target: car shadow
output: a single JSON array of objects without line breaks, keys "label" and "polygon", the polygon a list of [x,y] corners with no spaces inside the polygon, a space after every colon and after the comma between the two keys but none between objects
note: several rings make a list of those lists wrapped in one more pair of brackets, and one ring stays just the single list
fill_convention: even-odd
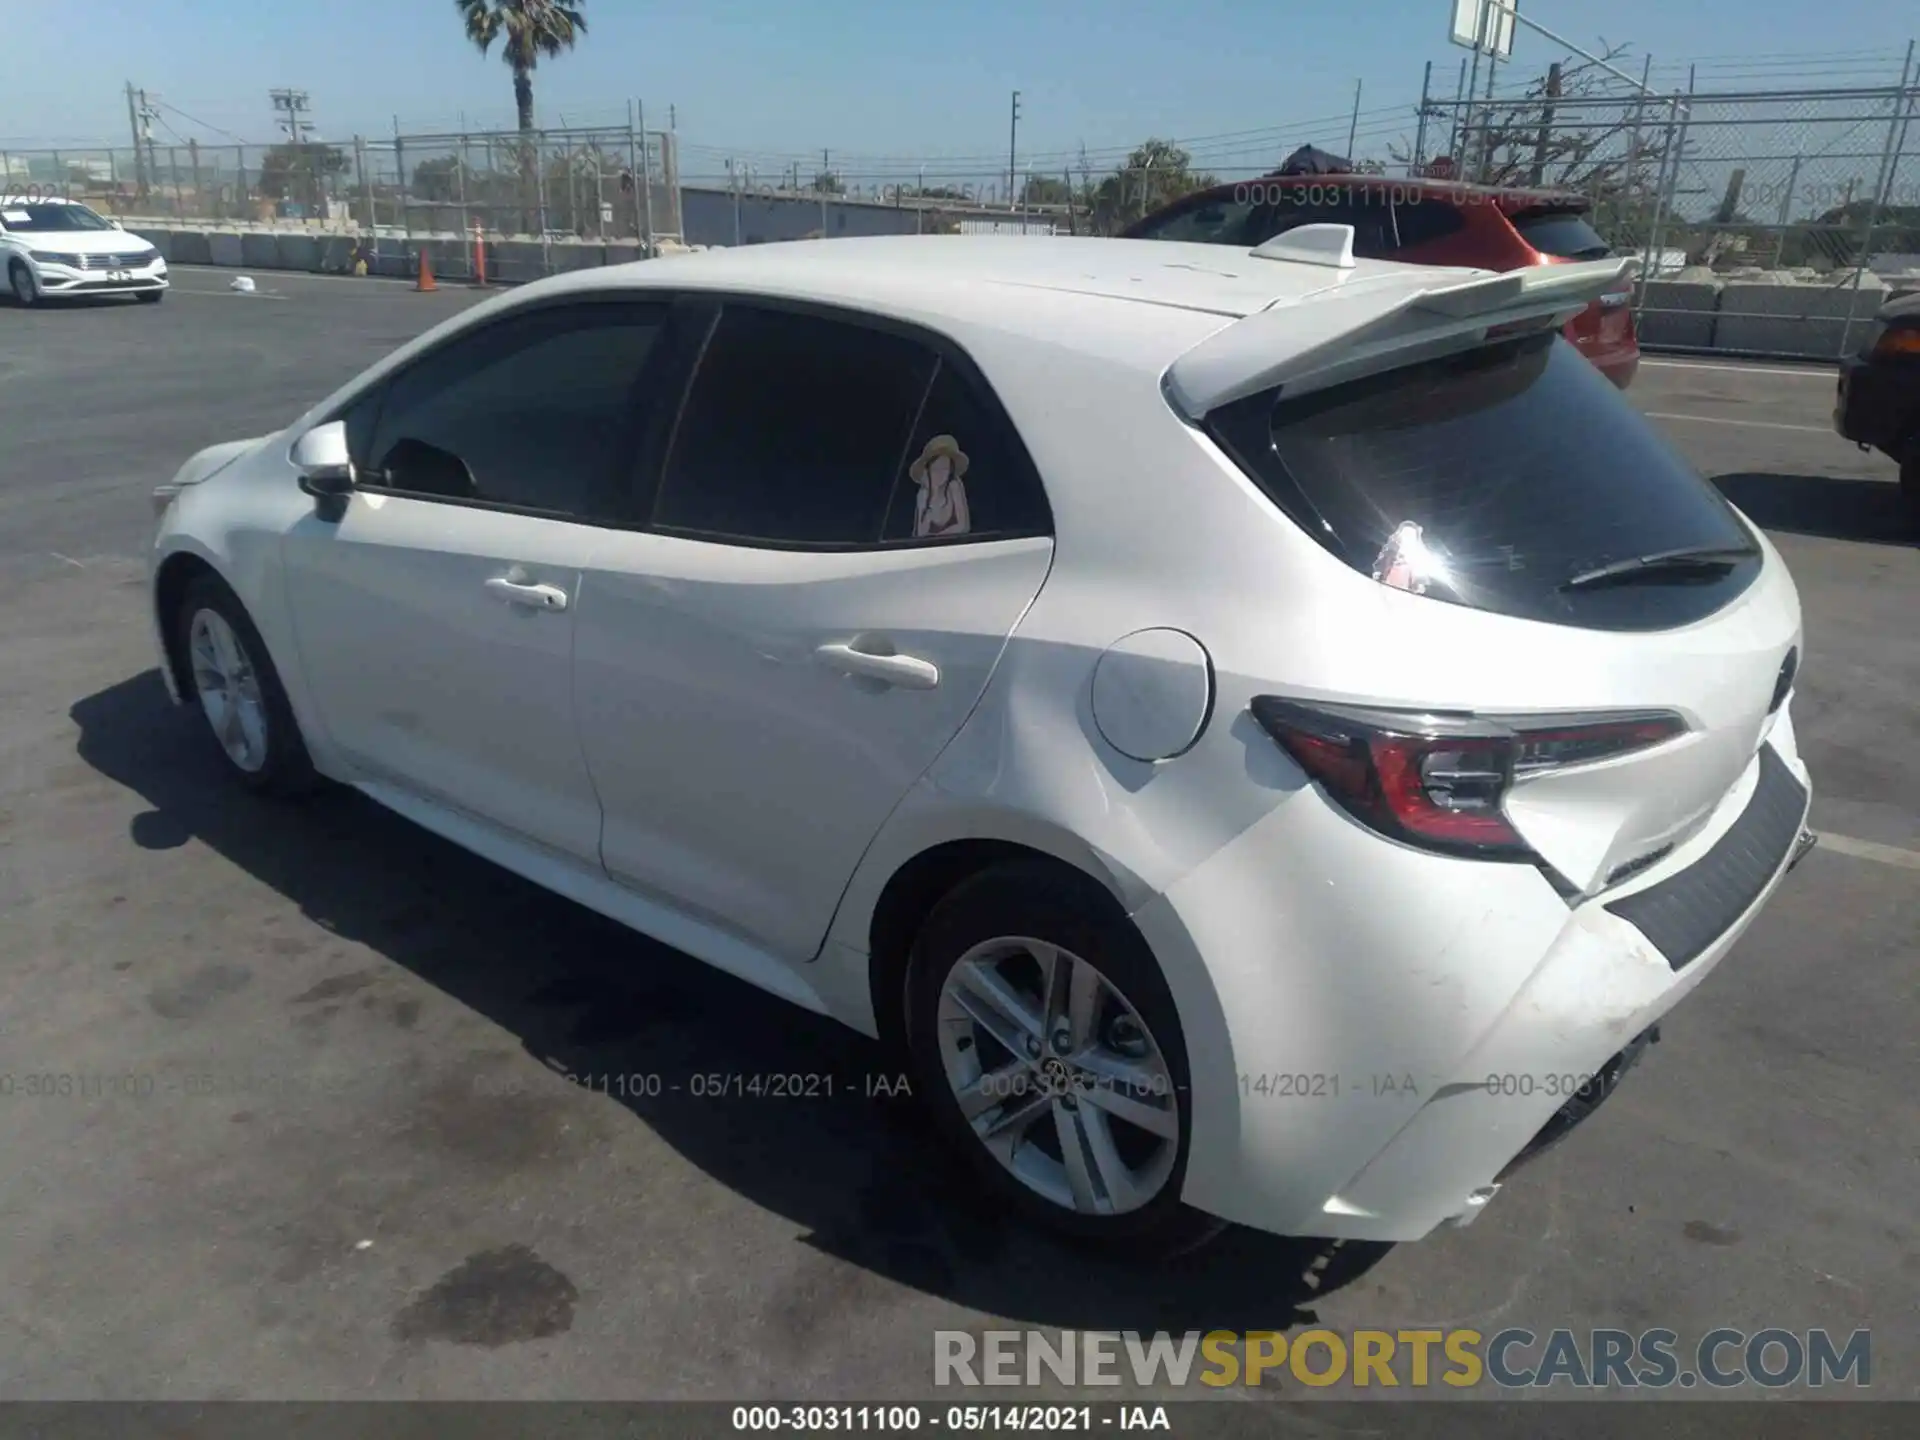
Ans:
[{"label": "car shadow", "polygon": [[1760,472],[1736,472],[1713,477],[1722,494],[1763,529],[1833,539],[1903,545],[1920,544],[1920,528],[1906,506],[1898,482],[1851,478]]},{"label": "car shadow", "polygon": [[133,307],[139,304],[136,293],[89,293],[43,297],[32,307],[23,307],[18,299],[4,283],[4,276],[0,276],[0,302],[15,309],[60,307],[70,309],[94,309],[121,306]]},{"label": "car shadow", "polygon": [[[1287,1240],[1234,1227],[1202,1249],[1151,1264],[1086,1253],[999,1217],[947,1154],[927,1139],[927,1125],[880,1046],[826,1019],[803,1012],[515,877],[342,788],[290,805],[258,799],[231,783],[191,712],[170,708],[157,670],[89,695],[72,706],[81,759],[152,807],[130,826],[135,845],[158,850],[198,841],[288,899],[316,926],[370,948],[513,1033],[535,1058],[574,1076],[660,1075],[662,1086],[596,1084],[709,1177],[806,1229],[804,1243],[897,1282],[986,1313],[1037,1325],[1110,1330],[1270,1330],[1314,1322],[1314,1299],[1360,1277],[1390,1250],[1387,1245]],[[738,1093],[748,1076],[803,1076],[811,1099]]]}]

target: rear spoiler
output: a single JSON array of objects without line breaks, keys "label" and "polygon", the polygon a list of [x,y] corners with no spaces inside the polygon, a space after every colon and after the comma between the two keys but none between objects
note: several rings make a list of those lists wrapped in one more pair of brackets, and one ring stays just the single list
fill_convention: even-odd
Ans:
[{"label": "rear spoiler", "polygon": [[[1193,421],[1222,405],[1284,384],[1290,393],[1314,389],[1484,343],[1490,333],[1507,327],[1555,329],[1634,273],[1635,261],[1624,258],[1549,265],[1449,280],[1421,289],[1389,288],[1369,293],[1372,276],[1334,287],[1303,303],[1280,303],[1231,323],[1175,359],[1163,383],[1173,405]],[[1321,297],[1340,300],[1337,304],[1318,303]]]}]

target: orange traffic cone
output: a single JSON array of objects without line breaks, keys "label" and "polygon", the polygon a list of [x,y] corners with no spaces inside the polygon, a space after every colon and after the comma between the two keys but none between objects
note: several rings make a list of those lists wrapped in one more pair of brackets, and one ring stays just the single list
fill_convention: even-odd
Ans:
[{"label": "orange traffic cone", "polygon": [[423,247],[419,253],[419,271],[415,291],[430,292],[438,289],[434,278],[427,250]]}]

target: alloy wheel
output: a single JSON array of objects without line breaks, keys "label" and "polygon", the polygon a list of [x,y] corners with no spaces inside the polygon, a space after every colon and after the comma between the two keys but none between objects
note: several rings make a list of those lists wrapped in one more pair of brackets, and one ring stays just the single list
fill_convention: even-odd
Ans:
[{"label": "alloy wheel", "polygon": [[244,646],[226,618],[210,608],[195,612],[189,630],[189,650],[194,685],[204,714],[219,744],[233,764],[245,773],[258,773],[266,763],[268,752],[268,720],[258,674]]},{"label": "alloy wheel", "polygon": [[1002,937],[974,946],[951,968],[940,993],[937,1026],[941,1063],[954,1098],[976,1138],[1005,1170],[1029,1190],[1058,1206],[1085,1215],[1120,1215],[1142,1208],[1163,1192],[1174,1169],[1180,1142],[1181,1106],[1165,1056],[1138,1010],[1096,965],[1058,946],[1026,937]]}]

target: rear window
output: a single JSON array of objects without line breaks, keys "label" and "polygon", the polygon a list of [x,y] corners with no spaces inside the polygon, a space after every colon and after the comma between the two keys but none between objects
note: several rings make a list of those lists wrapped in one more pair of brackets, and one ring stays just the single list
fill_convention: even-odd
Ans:
[{"label": "rear window", "polygon": [[1534,249],[1542,254],[1568,260],[1589,260],[1606,258],[1612,254],[1611,248],[1580,211],[1539,209],[1515,213],[1509,217],[1518,232]]},{"label": "rear window", "polygon": [[1567,585],[1571,579],[1619,562],[1680,550],[1754,549],[1755,541],[1734,511],[1576,350],[1556,335],[1535,335],[1290,399],[1271,391],[1225,406],[1208,417],[1209,429],[1257,484],[1303,529],[1358,571],[1398,584],[1392,569],[1410,534],[1432,559],[1419,593],[1484,611],[1589,629],[1654,630],[1684,625],[1715,612],[1747,587],[1759,570],[1757,555],[1718,569],[1650,572],[1623,583]]}]

